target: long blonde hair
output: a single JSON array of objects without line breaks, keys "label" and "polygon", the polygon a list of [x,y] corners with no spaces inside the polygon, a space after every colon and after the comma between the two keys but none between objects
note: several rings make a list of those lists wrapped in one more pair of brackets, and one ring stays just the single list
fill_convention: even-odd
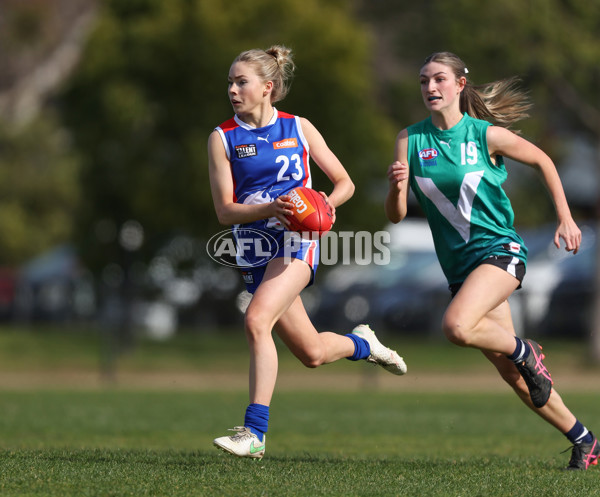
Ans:
[{"label": "long blonde hair", "polygon": [[520,78],[512,77],[484,84],[474,85],[469,81],[466,65],[458,56],[450,52],[436,52],[426,58],[424,63],[436,62],[447,66],[451,68],[457,80],[462,77],[466,78],[467,82],[460,96],[460,111],[466,113],[475,118],[491,121],[495,124],[508,128],[514,123],[529,116],[527,111],[533,106],[526,92],[519,88]]},{"label": "long blonde hair", "polygon": [[262,82],[273,81],[273,88],[271,94],[271,103],[275,103],[284,99],[288,92],[295,67],[292,57],[292,50],[282,45],[274,45],[265,50],[259,49],[253,49],[245,51],[239,54],[233,62],[245,62],[251,64]]}]

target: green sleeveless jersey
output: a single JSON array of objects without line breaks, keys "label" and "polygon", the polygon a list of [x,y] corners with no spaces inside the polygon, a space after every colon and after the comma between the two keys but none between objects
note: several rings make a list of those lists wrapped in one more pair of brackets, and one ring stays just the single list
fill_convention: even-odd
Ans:
[{"label": "green sleeveless jersey", "polygon": [[438,258],[449,284],[461,283],[487,257],[507,255],[517,257],[526,263],[527,250],[521,238],[513,228],[514,213],[509,200],[502,187],[507,175],[502,157],[498,156],[495,165],[489,157],[486,132],[490,123],[464,115],[460,122],[448,130],[441,130],[433,126],[430,118],[408,127],[408,158],[410,174],[410,185],[429,222]]}]

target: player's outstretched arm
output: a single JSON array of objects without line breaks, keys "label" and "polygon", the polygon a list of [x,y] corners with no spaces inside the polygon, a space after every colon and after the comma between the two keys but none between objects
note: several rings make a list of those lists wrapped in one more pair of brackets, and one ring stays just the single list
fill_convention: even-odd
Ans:
[{"label": "player's outstretched arm", "polygon": [[551,197],[557,214],[558,224],[554,239],[555,246],[560,247],[559,239],[564,238],[566,250],[577,254],[581,241],[581,232],[572,217],[558,172],[551,158],[537,146],[505,128],[498,126],[489,126],[487,132],[488,150],[491,156],[500,155],[517,161],[535,168],[539,173]]}]

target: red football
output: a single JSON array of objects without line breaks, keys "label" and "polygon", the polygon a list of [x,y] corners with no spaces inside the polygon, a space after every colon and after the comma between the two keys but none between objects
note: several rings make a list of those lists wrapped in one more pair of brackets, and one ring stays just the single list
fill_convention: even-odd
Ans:
[{"label": "red football", "polygon": [[297,187],[286,194],[291,197],[290,201],[294,206],[292,215],[288,216],[290,223],[288,229],[299,232],[310,232],[318,234],[319,237],[332,228],[333,216],[330,207],[326,202],[322,195],[313,189],[305,187]]}]

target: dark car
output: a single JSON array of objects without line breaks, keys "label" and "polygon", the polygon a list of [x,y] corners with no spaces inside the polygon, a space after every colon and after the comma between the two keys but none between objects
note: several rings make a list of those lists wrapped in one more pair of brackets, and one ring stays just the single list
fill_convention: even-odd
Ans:
[{"label": "dark car", "polygon": [[337,266],[313,289],[303,292],[311,303],[307,307],[316,327],[338,330],[349,330],[361,323],[368,323],[375,329],[406,333],[428,333],[439,329],[442,314],[449,300],[446,281],[436,257],[430,231],[425,220],[411,219],[388,227],[390,234],[390,262],[384,265],[371,264],[364,266],[354,264]]},{"label": "dark car", "polygon": [[518,302],[523,321],[521,326],[529,333],[533,332],[539,335],[567,338],[579,338],[590,335],[592,328],[597,260],[597,241],[595,225],[582,223],[580,227],[582,231],[582,242],[579,252],[575,254],[565,251],[563,245],[559,250],[553,245],[554,227],[549,227],[544,235],[545,243],[544,247],[529,258],[523,289],[515,293],[514,297]]}]

